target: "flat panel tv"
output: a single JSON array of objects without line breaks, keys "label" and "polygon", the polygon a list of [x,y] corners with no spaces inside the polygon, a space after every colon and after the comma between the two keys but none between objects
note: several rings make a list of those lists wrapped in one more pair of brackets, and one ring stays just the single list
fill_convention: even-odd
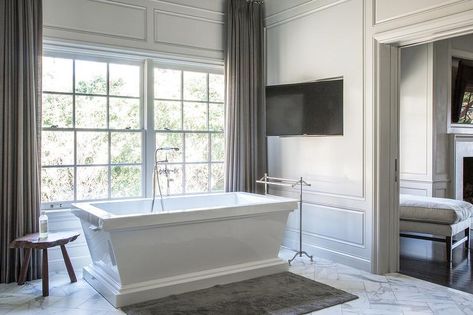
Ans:
[{"label": "flat panel tv", "polygon": [[282,85],[267,86],[266,91],[266,130],[267,136],[331,135],[343,135],[343,79],[332,79],[321,81]]},{"label": "flat panel tv", "polygon": [[466,124],[473,125],[473,60],[462,59],[454,57],[452,60],[452,88],[451,117],[452,123],[459,124]]}]

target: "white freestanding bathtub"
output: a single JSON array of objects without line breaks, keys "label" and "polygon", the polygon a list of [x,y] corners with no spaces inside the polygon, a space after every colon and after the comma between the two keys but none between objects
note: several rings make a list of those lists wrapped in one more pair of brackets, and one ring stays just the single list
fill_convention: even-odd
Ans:
[{"label": "white freestanding bathtub", "polygon": [[[222,193],[216,194],[194,195],[164,198],[164,211],[156,210],[150,213],[151,199],[82,203],[73,204],[73,213],[80,218],[93,263],[84,268],[84,278],[114,306],[118,307],[166,296],[280,272],[287,270],[287,263],[277,257],[289,213],[297,207],[297,200],[273,196],[244,193]],[[160,209],[160,203],[157,199],[155,208]]]}]

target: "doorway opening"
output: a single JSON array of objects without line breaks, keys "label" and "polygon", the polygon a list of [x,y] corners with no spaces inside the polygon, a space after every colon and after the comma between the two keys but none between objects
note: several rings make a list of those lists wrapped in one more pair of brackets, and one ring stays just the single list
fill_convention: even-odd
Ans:
[{"label": "doorway opening", "polygon": [[399,268],[400,272],[411,276],[471,293],[473,293],[473,257],[469,240],[473,207],[470,203],[473,202],[473,119],[468,119],[473,111],[473,99],[470,94],[469,72],[464,69],[473,63],[473,34],[469,34],[401,48],[399,66],[399,133],[399,185],[400,201],[398,213],[400,220],[400,232],[411,237],[401,237],[399,244]]}]

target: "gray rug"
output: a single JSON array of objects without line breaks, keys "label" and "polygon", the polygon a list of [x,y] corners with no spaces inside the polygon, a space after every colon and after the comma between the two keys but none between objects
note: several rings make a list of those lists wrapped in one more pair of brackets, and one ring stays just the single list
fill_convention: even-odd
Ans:
[{"label": "gray rug", "polygon": [[248,315],[258,314],[304,314],[357,299],[357,296],[348,293],[289,272],[276,274],[224,285],[220,285],[210,288],[178,295],[174,295],[159,299],[121,308],[127,315],[156,315],[160,314],[173,315],[191,314],[208,315],[222,315],[229,314]]}]

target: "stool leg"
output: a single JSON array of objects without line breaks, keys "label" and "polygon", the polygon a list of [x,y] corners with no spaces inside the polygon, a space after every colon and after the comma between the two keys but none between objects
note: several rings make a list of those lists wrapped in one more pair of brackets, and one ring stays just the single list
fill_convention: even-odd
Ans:
[{"label": "stool leg", "polygon": [[49,283],[48,264],[48,253],[46,247],[44,250],[43,248],[42,261],[42,289],[43,297],[45,297],[49,296]]},{"label": "stool leg", "polygon": [[70,280],[72,283],[77,282],[77,278],[76,278],[74,270],[68,254],[66,249],[65,245],[60,245],[63,257],[66,267],[68,273],[70,278]]},{"label": "stool leg", "polygon": [[32,250],[31,248],[26,248],[24,254],[24,258],[18,281],[18,285],[23,285],[25,282],[28,270],[30,258],[31,258]]}]

